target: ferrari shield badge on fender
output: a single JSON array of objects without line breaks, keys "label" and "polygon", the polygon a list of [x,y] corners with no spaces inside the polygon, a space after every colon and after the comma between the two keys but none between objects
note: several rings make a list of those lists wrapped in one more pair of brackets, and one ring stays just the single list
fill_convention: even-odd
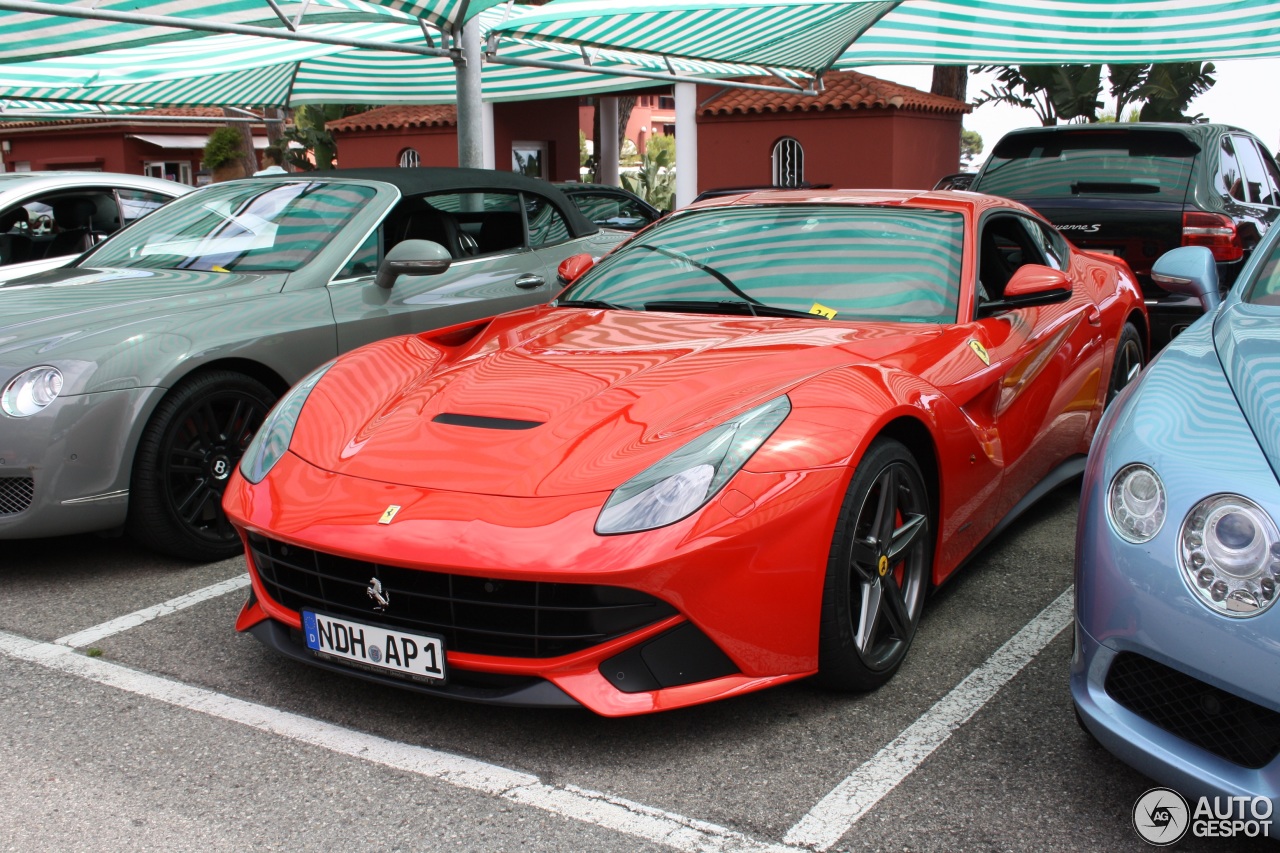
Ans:
[{"label": "ferrari shield badge on fender", "polygon": [[984,365],[990,365],[990,357],[984,345],[976,340],[970,340],[969,345],[975,354],[983,361]]},{"label": "ferrari shield badge on fender", "polygon": [[384,525],[390,524],[402,507],[398,505],[391,505],[387,507],[377,523]]}]

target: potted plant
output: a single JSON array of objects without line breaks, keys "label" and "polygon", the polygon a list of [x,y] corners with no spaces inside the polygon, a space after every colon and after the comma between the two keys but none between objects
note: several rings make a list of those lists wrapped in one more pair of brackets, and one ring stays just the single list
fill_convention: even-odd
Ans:
[{"label": "potted plant", "polygon": [[210,134],[203,150],[203,164],[212,174],[212,182],[226,181],[246,176],[243,163],[242,138],[240,131],[232,127],[219,127]]}]

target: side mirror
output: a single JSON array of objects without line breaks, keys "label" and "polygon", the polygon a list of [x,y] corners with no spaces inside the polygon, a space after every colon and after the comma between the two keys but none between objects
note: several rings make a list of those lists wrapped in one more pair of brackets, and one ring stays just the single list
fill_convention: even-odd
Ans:
[{"label": "side mirror", "polygon": [[1167,291],[1192,296],[1198,299],[1206,313],[1213,312],[1221,302],[1216,264],[1210,248],[1200,246],[1185,246],[1165,252],[1153,266],[1151,273],[1152,280]]},{"label": "side mirror", "polygon": [[447,249],[435,242],[424,240],[406,240],[397,244],[389,251],[378,269],[375,279],[377,286],[390,290],[399,276],[404,275],[418,276],[435,275],[445,272],[451,265],[453,258]]},{"label": "side mirror", "polygon": [[978,312],[984,316],[1002,311],[1026,307],[1053,304],[1070,300],[1073,291],[1071,278],[1065,272],[1036,264],[1025,264],[1016,270],[1006,285],[1001,299],[981,304]]},{"label": "side mirror", "polygon": [[583,253],[571,256],[562,261],[557,270],[558,276],[565,285],[570,284],[595,265],[595,258],[589,254]]}]

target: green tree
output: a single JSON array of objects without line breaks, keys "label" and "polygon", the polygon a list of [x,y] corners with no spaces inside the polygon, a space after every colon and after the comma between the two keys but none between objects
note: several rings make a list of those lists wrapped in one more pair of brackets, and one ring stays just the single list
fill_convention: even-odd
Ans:
[{"label": "green tree", "polygon": [[646,154],[651,157],[657,157],[661,152],[666,152],[667,160],[672,166],[676,165],[675,140],[675,136],[662,134],[650,138],[646,144]]},{"label": "green tree", "polygon": [[1140,97],[1145,101],[1139,115],[1141,121],[1162,121],[1186,123],[1198,123],[1206,120],[1202,113],[1189,117],[1186,112],[1194,98],[1210,89],[1216,81],[1213,75],[1216,69],[1212,63],[1185,62],[1156,64],[1152,66],[1139,92]]},{"label": "green tree", "polygon": [[364,112],[372,107],[362,105],[317,105],[300,106],[294,110],[292,126],[286,129],[283,136],[287,143],[297,143],[302,149],[292,146],[287,147],[289,164],[302,171],[334,169],[337,156],[337,143],[331,132],[326,128],[327,122]]},{"label": "green tree", "polygon": [[961,135],[961,162],[967,166],[971,165],[984,150],[984,145],[982,137],[976,131],[966,130],[962,130]]},{"label": "green tree", "polygon": [[1052,65],[982,66],[977,70],[995,72],[997,81],[974,101],[976,106],[992,102],[1006,103],[1033,110],[1043,126],[1052,126],[1063,120],[1082,119],[1086,121],[1095,120],[1100,103],[1102,65]]}]

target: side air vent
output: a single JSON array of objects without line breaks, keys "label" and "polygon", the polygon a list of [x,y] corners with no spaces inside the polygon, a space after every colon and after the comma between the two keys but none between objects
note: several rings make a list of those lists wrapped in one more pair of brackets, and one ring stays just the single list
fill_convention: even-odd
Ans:
[{"label": "side air vent", "polygon": [[442,413],[433,418],[433,422],[482,429],[509,430],[526,430],[541,426],[543,422],[449,413]]}]

